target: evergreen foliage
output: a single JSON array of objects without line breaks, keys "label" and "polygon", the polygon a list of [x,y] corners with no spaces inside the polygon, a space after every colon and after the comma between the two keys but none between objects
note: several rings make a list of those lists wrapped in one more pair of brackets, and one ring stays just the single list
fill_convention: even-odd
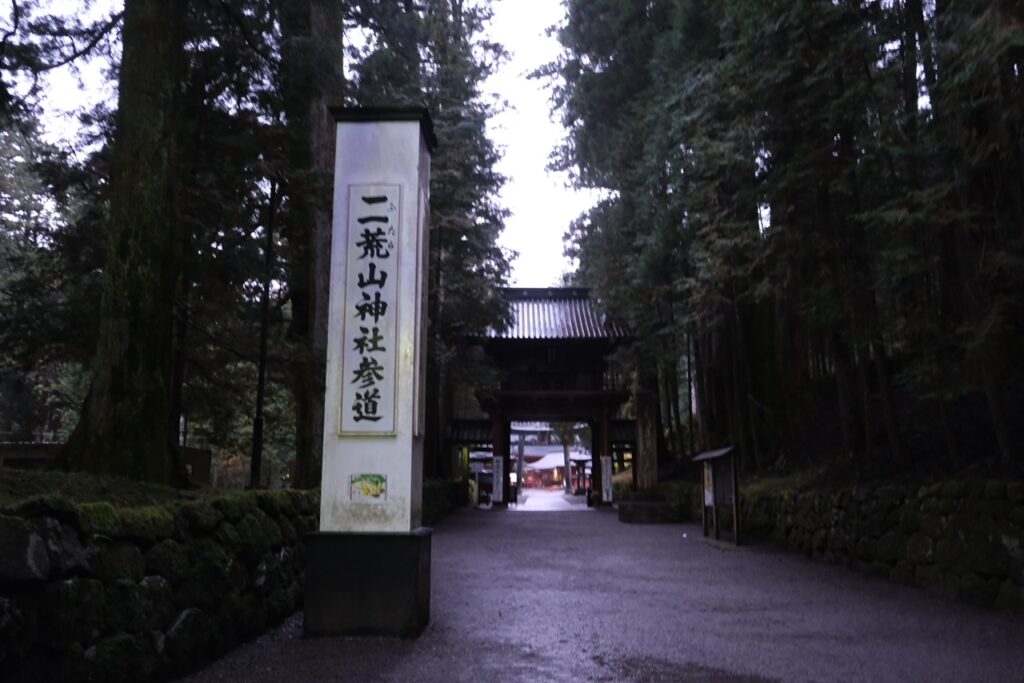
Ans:
[{"label": "evergreen foliage", "polygon": [[[835,456],[857,462],[961,466],[983,460],[1021,464],[1022,424],[1012,419],[1024,398],[1024,378],[1013,354],[1021,345],[1024,206],[1022,202],[1022,25],[1016,5],[966,0],[923,3],[660,0],[568,1],[567,23],[557,31],[564,55],[545,69],[568,134],[554,165],[572,171],[579,186],[606,189],[606,199],[576,221],[568,233],[570,255],[580,258],[579,281],[595,288],[611,312],[628,320],[641,336],[632,361],[658,375],[664,427],[674,454],[683,455],[686,431],[694,448],[736,444],[749,470],[816,463]],[[687,381],[690,376],[698,410],[688,418]]]},{"label": "evergreen foliage", "polygon": [[[168,404],[143,419],[118,419],[123,429],[150,443],[212,446],[236,482],[253,439],[263,295],[267,294],[264,484],[295,474],[299,485],[317,484],[323,389],[334,126],[326,107],[335,104],[422,105],[432,109],[441,146],[434,160],[432,283],[445,291],[431,300],[433,352],[448,363],[463,335],[501,322],[504,312],[493,291],[508,273],[508,261],[495,243],[505,213],[493,200],[502,180],[492,170],[498,154],[484,134],[489,111],[478,86],[501,55],[501,47],[484,43],[479,36],[489,16],[484,5],[449,2],[413,3],[259,0],[193,0],[155,5],[147,0],[128,0],[125,11],[88,23],[83,3],[71,13],[35,0],[12,3],[0,46],[0,189],[4,202],[0,225],[0,433],[0,439],[66,438],[75,425],[86,388],[97,379],[96,350],[119,350],[108,328],[97,341],[98,320],[112,320],[107,302],[138,298],[138,311],[170,322],[131,328],[128,339],[149,339],[136,357],[151,364],[146,380],[123,383],[109,393],[111,405],[139,406],[157,394]],[[116,75],[120,51],[157,47],[152,36],[123,21],[140,7],[181,13],[181,32],[174,43],[179,66],[150,73],[150,85],[175,91],[174,101],[163,113],[100,108],[79,113],[85,132],[76,149],[56,150],[37,141],[35,120],[44,114],[41,79],[52,68],[86,58],[107,60]],[[147,151],[127,140],[133,123],[161,133],[161,141],[143,145],[166,163],[160,173],[129,172],[124,186],[112,181],[111,158]],[[116,446],[94,442],[74,448],[74,462],[88,469],[167,481],[171,469],[114,465]],[[119,206],[133,212],[157,211],[161,230],[126,238],[114,220]],[[351,89],[342,74],[343,28],[369,39],[367,50],[349,49]],[[157,461],[162,447],[131,446],[122,460]],[[140,286],[160,270],[173,285],[168,296]],[[131,198],[147,180],[153,197],[173,196],[171,207]],[[138,94],[130,84],[119,93],[122,103]]]}]

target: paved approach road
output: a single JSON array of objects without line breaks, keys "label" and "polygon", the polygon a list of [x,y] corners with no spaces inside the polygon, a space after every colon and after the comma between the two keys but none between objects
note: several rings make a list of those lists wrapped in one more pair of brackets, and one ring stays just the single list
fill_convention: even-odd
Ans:
[{"label": "paved approach road", "polygon": [[693,525],[634,526],[620,523],[610,510],[574,513],[466,510],[451,515],[434,531],[431,623],[419,639],[347,638],[302,640],[300,615],[295,615],[272,633],[237,650],[191,678],[189,682],[394,681],[439,682],[572,681],[945,681],[968,682],[1024,681],[1024,619],[987,611],[764,546],[733,549],[706,542]]}]

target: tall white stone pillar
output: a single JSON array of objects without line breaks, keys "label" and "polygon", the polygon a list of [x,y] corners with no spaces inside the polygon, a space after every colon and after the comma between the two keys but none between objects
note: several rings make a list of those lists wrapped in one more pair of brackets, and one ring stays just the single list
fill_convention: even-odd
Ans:
[{"label": "tall white stone pillar", "polygon": [[417,635],[429,620],[430,530],[421,528],[428,235],[430,153],[435,143],[429,114],[423,109],[338,109],[330,292],[320,532],[308,538],[305,635]]}]

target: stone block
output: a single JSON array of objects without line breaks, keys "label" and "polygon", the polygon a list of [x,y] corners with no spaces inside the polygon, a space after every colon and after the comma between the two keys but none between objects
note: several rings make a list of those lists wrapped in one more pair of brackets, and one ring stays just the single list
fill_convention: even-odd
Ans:
[{"label": "stone block", "polygon": [[56,574],[63,575],[74,573],[91,573],[99,551],[98,547],[94,545],[83,545],[79,537],[79,533],[74,526],[63,523],[52,517],[43,517],[35,521],[37,528],[45,539],[53,568]]},{"label": "stone block", "polygon": [[142,590],[136,582],[124,580],[120,580],[106,584],[105,605],[106,609],[105,622],[109,630],[134,633],[145,630],[147,626],[148,616],[146,612],[146,603],[143,598]]},{"label": "stone block", "polygon": [[1009,501],[1014,504],[1024,502],[1024,482],[1017,481],[1013,482],[1007,482],[1006,496]]},{"label": "stone block", "polygon": [[133,683],[137,681],[151,680],[160,664],[147,635],[138,636],[125,633],[119,633],[102,640],[85,650],[83,658],[86,680],[110,683]]},{"label": "stone block", "polygon": [[0,516],[0,546],[3,550],[0,554],[0,581],[29,581],[46,579],[51,575],[52,562],[48,546],[43,536],[32,523],[18,517]]},{"label": "stone block", "polygon": [[25,656],[35,643],[38,632],[38,621],[37,604],[33,599],[26,597],[0,596],[0,662],[8,662],[17,661]]},{"label": "stone block", "polygon": [[144,507],[126,508],[120,512],[123,529],[123,535],[128,538],[148,544],[174,536],[176,529],[176,519],[171,509],[160,506],[142,506]]},{"label": "stone block", "polygon": [[14,516],[25,518],[50,517],[70,526],[78,531],[84,531],[85,527],[78,507],[63,496],[52,494],[37,495],[19,502],[5,511]]},{"label": "stone block", "polygon": [[179,583],[191,575],[193,570],[186,547],[170,539],[165,539],[152,546],[145,554],[146,573],[163,577],[173,584]]},{"label": "stone block", "polygon": [[256,499],[251,495],[247,493],[231,493],[214,499],[212,503],[215,508],[222,513],[226,520],[233,523],[240,521],[246,516],[250,514],[257,509]]},{"label": "stone block", "polygon": [[921,529],[921,512],[915,504],[909,503],[900,508],[899,524],[900,530],[907,534],[915,533]]},{"label": "stone block", "polygon": [[964,488],[964,497],[971,499],[978,499],[982,497],[985,491],[987,483],[985,480],[975,479],[970,479],[966,481]]},{"label": "stone block", "polygon": [[914,580],[915,584],[923,588],[937,591],[942,589],[943,573],[934,565],[917,565],[914,570]]},{"label": "stone block", "polygon": [[901,583],[910,584],[914,583],[915,573],[914,565],[906,562],[900,562],[889,571],[889,578],[894,581]]},{"label": "stone block", "polygon": [[989,500],[1002,500],[1006,498],[1007,488],[1005,482],[998,480],[991,480],[986,483],[982,496],[982,497]]},{"label": "stone block", "polygon": [[[271,540],[262,521],[266,516],[262,511],[255,511],[247,515],[234,526],[238,537],[238,551],[245,562],[251,565],[257,563],[260,559],[271,547]],[[256,512],[263,517],[257,516]]]},{"label": "stone block", "polygon": [[101,544],[95,566],[95,574],[105,581],[113,581],[121,579],[140,580],[145,574],[145,560],[141,551],[135,544],[126,542],[112,542]]},{"label": "stone block", "polygon": [[288,517],[283,516],[277,519],[277,523],[280,530],[283,542],[287,544],[294,544],[298,539],[299,534],[294,525]]},{"label": "stone block", "polygon": [[902,532],[896,531],[890,531],[881,537],[875,547],[875,560],[892,565],[906,558],[907,538]]},{"label": "stone block", "polygon": [[193,533],[205,535],[213,532],[224,517],[221,511],[208,501],[192,501],[179,506],[179,513],[184,522]]},{"label": "stone block", "polygon": [[226,552],[215,543],[204,538],[205,542],[197,542],[193,548],[194,565],[192,574],[177,586],[174,592],[174,600],[176,605],[183,609],[190,607],[199,607],[212,613],[216,611],[223,597],[239,589],[245,583],[244,574],[240,581],[236,579],[234,568],[239,564],[234,557]]},{"label": "stone block", "polygon": [[943,537],[946,532],[946,522],[944,518],[938,514],[934,513],[929,513],[922,516],[920,520],[920,531],[931,538],[936,539]]},{"label": "stone block", "polygon": [[973,506],[975,514],[988,519],[990,523],[1009,517],[1013,505],[1007,499],[986,499],[976,501]]},{"label": "stone block", "polygon": [[103,584],[99,580],[79,578],[71,578],[47,586],[43,593],[43,616],[41,622],[46,624],[47,635],[59,644],[72,642],[87,643],[93,642],[104,630],[104,618],[106,614],[105,591]]},{"label": "stone block", "polygon": [[947,538],[941,538],[935,545],[934,553],[935,561],[942,570],[948,570],[956,566],[961,556],[962,545],[955,540]]},{"label": "stone block", "polygon": [[140,599],[146,619],[145,628],[149,630],[162,630],[166,628],[175,614],[175,609],[172,589],[169,582],[161,576],[147,576],[139,584],[139,593]]},{"label": "stone block", "polygon": [[164,649],[167,660],[172,672],[179,675],[198,669],[220,650],[220,632],[214,619],[201,609],[190,608],[181,612],[174,620],[171,626],[167,629]]},{"label": "stone block", "polygon": [[414,637],[419,635],[429,622],[431,559],[431,530],[421,527],[408,534],[376,534],[316,533],[306,537],[308,557],[306,576],[304,632],[307,637],[357,635]]},{"label": "stone block", "polygon": [[1002,583],[995,599],[994,606],[1003,611],[1014,612],[1018,612],[1024,609],[1024,590],[1013,581],[1007,580]]},{"label": "stone block", "polygon": [[964,497],[964,486],[961,482],[953,481],[949,481],[942,483],[940,494],[942,498],[951,499],[958,499]]},{"label": "stone block", "polygon": [[83,523],[86,533],[104,537],[108,539],[113,539],[119,537],[123,534],[123,526],[120,513],[114,506],[107,502],[86,503],[80,506]]},{"label": "stone block", "polygon": [[907,542],[906,549],[906,557],[911,563],[918,564],[929,564],[934,561],[934,550],[932,538],[922,533],[918,533],[913,535]]},{"label": "stone block", "polygon": [[221,620],[228,629],[234,632],[237,640],[245,640],[258,635],[265,631],[269,623],[267,602],[263,597],[250,594],[243,595],[235,593],[226,597],[221,609]]},{"label": "stone block", "polygon": [[959,597],[985,606],[989,606],[993,604],[1000,590],[1001,582],[996,580],[988,579],[972,573],[964,574],[960,579],[960,586]]}]

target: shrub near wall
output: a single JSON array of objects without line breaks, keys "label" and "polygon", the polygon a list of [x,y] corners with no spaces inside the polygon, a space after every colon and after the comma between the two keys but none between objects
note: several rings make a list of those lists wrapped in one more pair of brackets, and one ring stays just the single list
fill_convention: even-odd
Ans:
[{"label": "shrub near wall", "polygon": [[228,494],[222,497],[144,507],[118,509],[106,503],[73,505],[59,498],[34,499],[0,512],[0,670],[3,681],[158,681],[194,670],[238,642],[256,636],[294,611],[301,602],[304,567],[303,534],[318,528],[318,497],[315,493],[284,491]]},{"label": "shrub near wall", "polygon": [[965,482],[947,482],[916,488],[885,485],[827,490],[774,490],[749,487],[741,493],[742,524],[747,535],[766,537],[785,547],[813,556],[980,604],[1015,611],[1024,611],[1024,483],[976,480]]}]

